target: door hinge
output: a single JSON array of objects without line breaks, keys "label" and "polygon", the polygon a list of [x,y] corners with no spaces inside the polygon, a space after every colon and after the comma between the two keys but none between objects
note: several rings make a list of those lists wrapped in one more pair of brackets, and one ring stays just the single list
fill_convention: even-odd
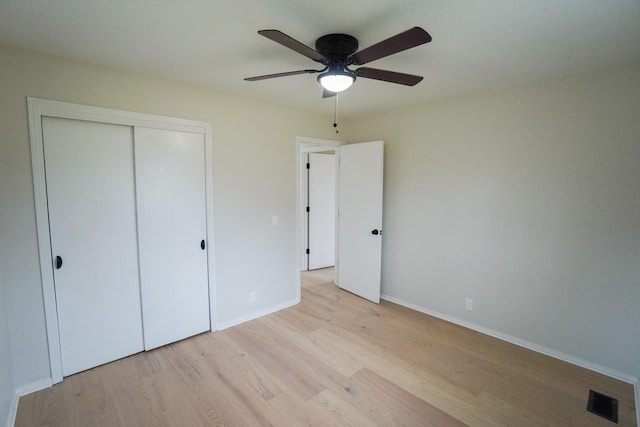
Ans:
[{"label": "door hinge", "polygon": [[310,254],[310,249],[307,248],[306,250],[306,254]]},{"label": "door hinge", "polygon": [[306,164],[306,168],[309,169],[310,169],[310,164],[308,161]]},{"label": "door hinge", "polygon": [[308,205],[306,208],[306,212],[310,212],[310,208]]}]

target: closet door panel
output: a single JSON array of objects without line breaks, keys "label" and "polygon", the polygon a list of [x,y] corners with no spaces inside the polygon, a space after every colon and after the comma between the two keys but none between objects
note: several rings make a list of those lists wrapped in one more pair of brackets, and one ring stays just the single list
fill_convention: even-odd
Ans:
[{"label": "closet door panel", "polygon": [[63,370],[65,376],[141,351],[143,347],[140,302],[136,232],[133,155],[133,128],[124,126],[45,117],[42,122],[44,144],[51,241],[54,266],[54,278]]},{"label": "closet door panel", "polygon": [[204,134],[135,127],[135,149],[139,252],[140,256],[140,273],[145,349],[150,349],[206,331],[210,329],[206,239]]}]

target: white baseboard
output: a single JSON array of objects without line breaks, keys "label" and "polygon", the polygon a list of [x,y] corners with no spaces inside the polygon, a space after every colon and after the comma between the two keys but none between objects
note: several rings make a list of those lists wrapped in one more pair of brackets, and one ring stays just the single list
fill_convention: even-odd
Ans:
[{"label": "white baseboard", "polygon": [[[510,343],[578,366],[613,378],[631,384],[637,384],[639,378],[589,361],[546,347],[478,325],[410,303],[388,295],[384,294],[380,298],[420,312],[458,325]],[[637,405],[636,406],[636,412],[639,412]],[[636,401],[638,392],[636,388]]]},{"label": "white baseboard", "polygon": [[6,427],[14,427],[17,413],[18,406],[18,402],[19,398],[17,394],[14,393],[13,397],[10,403],[9,410],[6,423]]},{"label": "white baseboard", "polygon": [[8,417],[6,425],[8,427],[14,427],[18,408],[19,398],[22,396],[47,388],[52,386],[52,382],[51,378],[46,378],[41,380],[18,387],[15,391],[12,400],[10,404]]},{"label": "white baseboard", "polygon": [[46,378],[35,382],[18,387],[15,392],[18,397],[20,397],[52,386],[52,382],[51,378]]},{"label": "white baseboard", "polygon": [[244,323],[275,312],[295,305],[301,301],[299,296],[292,300],[248,314],[229,321],[223,322],[217,322],[218,330],[223,330],[228,328],[234,326]]}]

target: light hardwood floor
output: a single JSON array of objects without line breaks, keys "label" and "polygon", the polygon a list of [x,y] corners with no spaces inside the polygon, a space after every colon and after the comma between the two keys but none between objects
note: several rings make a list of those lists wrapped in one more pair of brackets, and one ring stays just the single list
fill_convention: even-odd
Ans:
[{"label": "light hardwood floor", "polygon": [[385,301],[377,306],[331,285],[332,269],[304,273],[301,304],[220,332],[206,333],[180,342],[104,365],[66,378],[61,384],[20,398],[16,426],[190,426],[304,426],[309,425],[362,426],[377,425],[438,426],[615,426],[611,422],[586,411],[588,390],[593,389],[619,399],[620,426],[635,426],[634,399],[632,386]]}]

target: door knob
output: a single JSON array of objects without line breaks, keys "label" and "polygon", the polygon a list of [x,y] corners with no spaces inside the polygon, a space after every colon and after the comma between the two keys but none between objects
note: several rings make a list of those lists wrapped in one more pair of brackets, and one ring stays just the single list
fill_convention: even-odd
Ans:
[{"label": "door knob", "polygon": [[371,234],[375,235],[382,234],[382,231],[380,230],[375,229],[371,231]]},{"label": "door knob", "polygon": [[55,267],[56,269],[60,269],[63,263],[63,261],[61,257],[60,256],[56,256],[55,263]]},{"label": "door knob", "polygon": [[205,240],[203,239],[200,244],[201,249],[204,250],[205,248]]}]

